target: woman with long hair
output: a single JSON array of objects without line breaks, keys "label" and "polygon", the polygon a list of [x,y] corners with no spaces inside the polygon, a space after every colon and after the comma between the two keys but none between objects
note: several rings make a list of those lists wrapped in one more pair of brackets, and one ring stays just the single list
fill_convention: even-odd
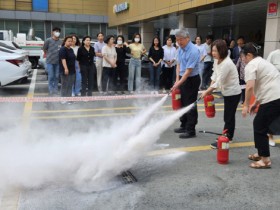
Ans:
[{"label": "woman with long hair", "polygon": [[140,91],[141,73],[141,62],[142,54],[143,56],[146,52],[146,50],[143,44],[141,44],[141,36],[139,33],[135,33],[133,36],[132,42],[129,46],[131,53],[131,58],[129,63],[129,67],[128,86],[128,91],[132,94],[134,90],[134,77],[136,81],[136,91],[138,92]]},{"label": "woman with long hair", "polygon": [[116,68],[114,81],[115,87],[117,87],[118,79],[119,77],[120,85],[120,90],[123,91],[125,90],[125,85],[124,83],[126,75],[125,74],[125,65],[126,53],[129,53],[130,51],[126,42],[125,41],[123,36],[122,35],[118,35],[116,41],[115,50],[116,48],[117,58],[117,66]]},{"label": "woman with long hair", "polygon": [[82,40],[82,44],[79,48],[77,54],[77,59],[79,63],[81,72],[82,80],[82,85],[81,96],[92,96],[94,75],[96,71],[96,68],[94,62],[95,52],[94,47],[92,47],[90,43],[91,41],[91,37],[89,36],[85,36]]},{"label": "woman with long hair", "polygon": [[150,66],[150,88],[153,94],[158,94],[159,86],[160,75],[161,69],[161,63],[163,59],[164,53],[163,49],[161,46],[160,40],[159,37],[154,37],[150,48],[149,51],[149,60],[151,61]]},{"label": "woman with long hair", "polygon": [[[75,63],[76,73],[75,81],[72,92],[72,96],[78,96],[82,93],[80,93],[81,89],[81,74],[79,66],[77,59]],[[73,50],[76,57],[77,57],[78,48],[80,47],[80,43],[79,39],[76,35],[72,35],[72,40],[73,38],[72,45],[73,46],[71,46]]]}]

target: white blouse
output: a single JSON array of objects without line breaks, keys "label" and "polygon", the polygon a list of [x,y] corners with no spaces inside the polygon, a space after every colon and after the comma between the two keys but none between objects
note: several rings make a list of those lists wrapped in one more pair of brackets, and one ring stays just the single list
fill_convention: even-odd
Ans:
[{"label": "white blouse", "polygon": [[211,79],[211,80],[215,82],[210,86],[213,88],[219,88],[224,96],[230,96],[237,95],[241,93],[241,88],[239,82],[239,78],[237,69],[235,65],[232,60],[228,57],[226,57],[219,65],[217,59],[214,60],[213,69],[213,73]]}]

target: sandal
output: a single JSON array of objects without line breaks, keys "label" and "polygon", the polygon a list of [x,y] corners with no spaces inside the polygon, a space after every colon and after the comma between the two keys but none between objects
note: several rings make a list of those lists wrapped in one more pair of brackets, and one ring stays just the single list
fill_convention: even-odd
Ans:
[{"label": "sandal", "polygon": [[271,161],[265,162],[261,160],[260,161],[251,163],[250,166],[251,168],[258,169],[270,169],[271,167]]},{"label": "sandal", "polygon": [[253,161],[257,161],[261,160],[261,157],[260,156],[256,156],[256,154],[250,154],[248,157],[248,159]]}]

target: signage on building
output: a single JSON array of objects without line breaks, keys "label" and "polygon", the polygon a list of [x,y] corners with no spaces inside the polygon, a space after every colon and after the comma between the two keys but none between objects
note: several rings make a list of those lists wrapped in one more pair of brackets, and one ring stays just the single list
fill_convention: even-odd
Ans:
[{"label": "signage on building", "polygon": [[128,2],[122,2],[124,3],[116,4],[113,6],[113,12],[116,14],[124,11],[129,9],[129,5]]},{"label": "signage on building", "polygon": [[267,16],[271,17],[272,16],[277,16],[278,8],[278,3],[276,2],[270,2],[268,5],[268,9]]}]

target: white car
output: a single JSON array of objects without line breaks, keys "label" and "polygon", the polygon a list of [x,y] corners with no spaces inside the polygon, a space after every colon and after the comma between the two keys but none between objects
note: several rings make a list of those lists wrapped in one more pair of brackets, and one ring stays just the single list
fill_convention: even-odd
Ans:
[{"label": "white car", "polygon": [[28,59],[28,51],[22,49],[15,43],[11,41],[6,41],[0,40],[0,47],[1,49],[5,48],[6,49],[11,50],[16,53],[21,54],[27,55],[26,56]]},{"label": "white car", "polygon": [[22,55],[15,53],[8,52],[4,50],[0,49],[0,86],[4,86],[14,82],[28,78],[29,74],[29,71],[31,67],[29,60],[27,63],[25,56],[26,55]]}]

